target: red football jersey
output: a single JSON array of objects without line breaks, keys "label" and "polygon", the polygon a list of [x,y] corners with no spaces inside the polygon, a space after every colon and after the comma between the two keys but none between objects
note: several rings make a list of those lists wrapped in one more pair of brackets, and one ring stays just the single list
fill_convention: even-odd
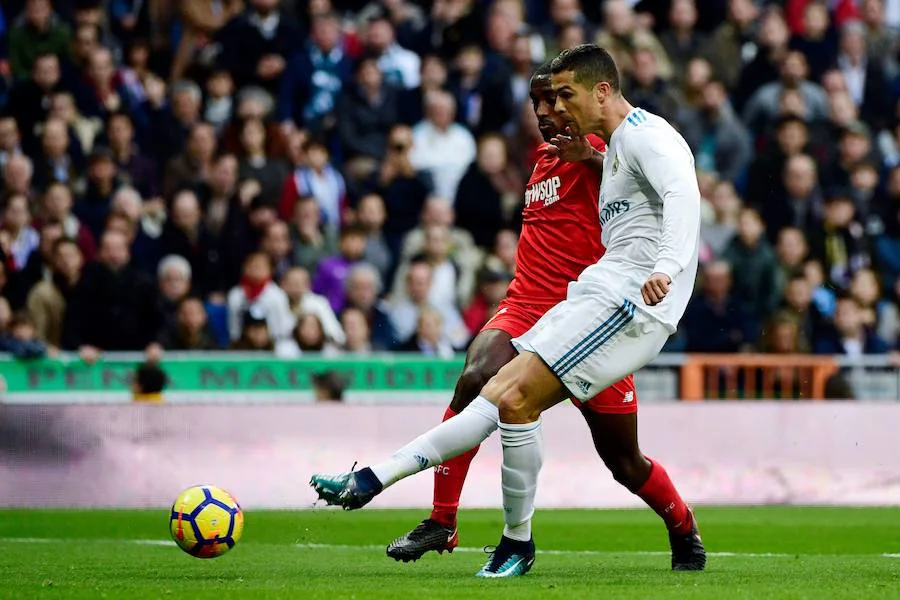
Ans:
[{"label": "red football jersey", "polygon": [[[537,161],[527,186],[523,211],[523,224],[516,255],[516,274],[507,291],[507,301],[515,303],[555,304],[565,299],[569,282],[576,280],[584,269],[597,261],[603,253],[599,215],[599,199],[600,177],[589,165],[562,161],[549,153],[545,142],[539,149]],[[588,136],[591,143],[599,152],[605,149],[604,141],[595,136]]]}]

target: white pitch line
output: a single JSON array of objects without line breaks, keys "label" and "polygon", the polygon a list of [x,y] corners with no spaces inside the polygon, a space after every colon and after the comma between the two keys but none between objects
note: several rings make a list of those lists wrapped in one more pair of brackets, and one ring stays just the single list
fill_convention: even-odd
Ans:
[{"label": "white pitch line", "polygon": [[[53,544],[63,542],[90,543],[116,543],[147,546],[155,546],[176,547],[172,541],[163,539],[125,539],[103,538],[44,538],[22,537],[0,537],[0,543],[45,544]],[[786,558],[798,556],[809,557],[875,556],[892,559],[900,559],[900,553],[888,553],[864,555],[804,554],[786,553],[707,552],[709,557],[770,558]],[[538,550],[539,554],[553,556],[670,556],[669,551],[609,551],[587,550]],[[294,547],[301,550],[341,550],[384,551],[385,545],[352,545],[309,543],[296,543]],[[484,549],[475,547],[456,547],[453,552],[466,553],[484,553]]]},{"label": "white pitch line", "polygon": [[90,543],[120,543],[137,545],[158,546],[173,546],[174,542],[168,540],[156,539],[143,539],[85,538],[81,539],[77,538],[29,538],[5,537],[0,539],[0,543],[47,544],[65,542]]},{"label": "white pitch line", "polygon": [[[570,556],[615,556],[619,555],[638,556],[670,556],[671,552],[661,551],[608,551],[586,550],[538,550],[538,554],[547,555]],[[384,550],[386,546],[376,545],[344,545],[309,543],[296,544],[296,548],[310,550],[320,549],[349,550]],[[737,557],[760,558],[784,558],[796,556],[794,554],[780,553],[750,553],[728,552],[708,552],[707,555],[713,557]],[[453,552],[470,553],[484,553],[484,549],[475,547],[456,547]]]}]

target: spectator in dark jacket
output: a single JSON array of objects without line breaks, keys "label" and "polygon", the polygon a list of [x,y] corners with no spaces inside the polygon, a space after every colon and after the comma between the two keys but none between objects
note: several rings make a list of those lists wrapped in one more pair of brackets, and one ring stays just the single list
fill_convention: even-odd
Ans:
[{"label": "spectator in dark jacket", "polygon": [[66,184],[72,187],[80,183],[82,170],[84,166],[80,156],[72,150],[68,125],[59,119],[49,119],[45,122],[41,136],[41,149],[35,162],[34,173],[34,184],[38,191],[44,191],[52,182],[58,182]]},{"label": "spectator in dark jacket", "polygon": [[47,344],[36,336],[35,326],[26,315],[13,317],[5,333],[0,333],[0,352],[7,352],[19,359],[34,359],[46,356],[48,351]]},{"label": "spectator in dark jacket", "polygon": [[97,239],[103,230],[105,220],[110,211],[112,197],[121,182],[118,178],[118,167],[114,161],[112,154],[107,148],[96,148],[92,154],[88,162],[86,189],[74,206],[74,212],[89,229]]},{"label": "spectator in dark jacket", "polygon": [[457,108],[456,121],[463,124],[477,135],[489,132],[498,132],[511,120],[514,113],[512,94],[507,72],[493,73],[488,69],[483,48],[477,45],[465,45],[456,56],[456,73],[451,76],[448,82],[448,90],[455,96]]},{"label": "spectator in dark jacket", "polygon": [[118,112],[111,115],[107,121],[106,136],[108,144],[123,180],[133,186],[146,198],[150,198],[159,193],[158,176],[155,162],[136,145],[135,138],[135,131],[131,116],[124,112]]},{"label": "spectator in dark jacket", "polygon": [[[778,267],[775,253],[765,236],[765,225],[756,209],[744,208],[740,214],[737,233],[723,254],[722,259],[730,264],[731,272],[739,274],[733,285],[732,292],[741,304],[748,319],[748,331],[753,332],[758,330],[768,315],[777,307],[781,294]],[[757,341],[751,336],[748,342]]]},{"label": "spectator in dark jacket", "polygon": [[190,294],[192,286],[192,273],[190,264],[184,257],[176,255],[170,255],[163,258],[160,262],[156,273],[158,291],[157,298],[157,308],[159,319],[157,326],[157,331],[173,328],[176,322],[176,315],[180,302]]},{"label": "spectator in dark jacket", "polygon": [[659,75],[659,68],[656,55],[653,50],[646,48],[638,48],[632,54],[633,70],[624,87],[628,92],[629,99],[635,106],[639,106],[670,121],[675,119],[679,105],[679,100],[670,84]]},{"label": "spectator in dark jacket", "polygon": [[89,60],[87,72],[87,81],[76,98],[79,111],[87,117],[97,117],[105,122],[112,113],[120,111],[127,112],[140,131],[146,132],[149,124],[148,115],[143,106],[133,103],[132,98],[123,85],[117,81],[112,53],[107,48],[99,48],[92,52]]},{"label": "spectator in dark jacket", "polygon": [[69,56],[70,50],[71,29],[53,10],[51,0],[27,0],[24,12],[9,31],[9,58],[13,76],[20,79],[25,78],[32,69],[37,56],[44,53],[50,53],[60,56]]},{"label": "spectator in dark jacket", "polygon": [[720,81],[712,80],[704,87],[700,106],[696,109],[683,112],[679,120],[683,135],[694,152],[698,168],[718,173],[720,178],[736,183],[744,175],[752,157],[752,146],[751,139],[746,129],[734,113],[728,100],[725,88]]},{"label": "spectator in dark jacket", "polygon": [[874,128],[885,126],[889,107],[889,101],[892,96],[888,90],[887,82],[883,69],[876,58],[867,56],[865,25],[854,21],[843,25],[840,34],[840,51],[837,58],[836,64],[844,76],[848,91],[854,103],[859,109],[860,118]]},{"label": "spectator in dark jacket", "polygon": [[298,127],[304,127],[314,133],[320,133],[331,129],[334,125],[334,114],[342,88],[351,80],[352,63],[341,44],[340,20],[336,14],[327,13],[313,17],[308,44],[293,55],[284,71],[279,88],[276,116],[279,121],[292,123]]},{"label": "spectator in dark jacket", "polygon": [[24,144],[30,148],[34,147],[34,143],[37,135],[35,128],[38,123],[42,123],[46,118],[52,95],[64,89],[61,80],[61,69],[59,59],[55,54],[46,53],[38,55],[35,59],[30,78],[20,83],[13,88],[6,107],[10,114],[15,116],[20,131],[24,138]]},{"label": "spectator in dark jacket", "polygon": [[412,135],[410,127],[406,125],[397,125],[390,130],[387,153],[379,171],[370,185],[380,194],[385,203],[387,214],[384,230],[387,242],[393,254],[397,257],[404,236],[418,225],[420,215],[433,188],[431,177],[426,171],[418,171],[412,166],[410,156],[412,145]]},{"label": "spectator in dark jacket", "polygon": [[267,131],[264,122],[258,119],[248,119],[241,124],[240,133],[241,155],[238,166],[238,178],[240,182],[256,181],[259,185],[259,196],[265,201],[273,204],[277,202],[285,180],[289,173],[288,166],[284,161],[267,155]]},{"label": "spectator in dark jacket", "polygon": [[301,37],[297,28],[279,10],[280,0],[250,0],[248,9],[231,20],[215,34],[215,39],[221,46],[221,52],[217,59],[218,66],[228,69],[232,73],[237,89],[249,84],[259,85],[271,91],[276,89],[281,76],[285,69],[286,61],[291,55]]},{"label": "spectator in dark jacket", "polygon": [[520,195],[521,182],[511,175],[508,167],[505,141],[501,136],[489,135],[479,140],[477,157],[460,181],[454,206],[456,211],[456,225],[472,233],[477,246],[490,247],[497,232],[507,224],[504,214],[504,199],[508,194]]},{"label": "spectator in dark jacket", "polygon": [[345,169],[352,179],[361,180],[371,175],[377,168],[380,159],[384,156],[389,132],[393,124],[397,121],[398,89],[392,85],[385,83],[375,58],[365,58],[357,64],[355,84],[345,91],[340,98],[338,112],[340,118],[337,125],[345,155]]},{"label": "spectator in dark jacket", "polygon": [[399,96],[398,119],[401,123],[412,126],[424,119],[424,104],[425,96],[431,91],[436,91],[445,89],[448,79],[448,66],[440,56],[432,54],[422,58],[420,85],[414,88],[401,90]]},{"label": "spectator in dark jacket", "polygon": [[84,346],[108,351],[119,350],[143,350],[155,337],[158,318],[152,281],[130,266],[131,257],[126,236],[119,232],[107,232],[101,239],[98,261],[87,266],[68,306],[63,344],[65,349],[79,349]]},{"label": "spectator in dark jacket", "polygon": [[702,292],[692,298],[682,321],[682,326],[686,339],[686,350],[690,352],[738,352],[746,342],[747,336],[745,314],[738,300],[731,291],[732,281],[731,271],[727,262],[715,261],[704,266]]},{"label": "spectator in dark jacket", "polygon": [[162,330],[159,341],[164,350],[183,351],[210,351],[220,349],[212,336],[208,326],[208,316],[201,300],[194,297],[186,297],[179,302],[177,309],[175,322]]},{"label": "spectator in dark jacket", "polygon": [[787,159],[782,175],[784,195],[780,197],[767,196],[751,199],[761,205],[761,212],[763,219],[767,224],[767,233],[771,241],[777,238],[778,233],[785,227],[793,227],[810,231],[820,223],[824,204],[818,181],[818,169],[816,163],[808,154],[798,154]]},{"label": "spectator in dark jacket", "polygon": [[673,83],[678,85],[682,82],[687,64],[691,59],[700,56],[707,42],[704,34],[696,29],[698,14],[697,6],[693,0],[674,0],[671,4],[669,14],[669,28],[659,35],[659,40],[673,64]]},{"label": "spectator in dark jacket", "polygon": [[839,190],[829,196],[825,202],[824,218],[821,226],[809,232],[810,247],[812,256],[822,261],[825,268],[827,280],[839,288],[844,288],[849,285],[853,272],[869,265],[868,243],[863,226],[855,219],[855,207],[848,193]]},{"label": "spectator in dark jacket", "polygon": [[838,298],[834,318],[834,326],[826,328],[815,342],[814,351],[818,354],[839,354],[857,357],[867,354],[879,354],[886,353],[889,349],[886,343],[873,332],[863,325],[860,307],[854,298],[847,296]]},{"label": "spectator in dark jacket", "polygon": [[187,259],[192,275],[193,291],[206,295],[215,289],[213,260],[216,256],[216,244],[202,220],[202,215],[198,198],[192,190],[182,190],[176,194],[172,201],[170,216],[165,226],[159,243],[162,254],[179,256]]}]

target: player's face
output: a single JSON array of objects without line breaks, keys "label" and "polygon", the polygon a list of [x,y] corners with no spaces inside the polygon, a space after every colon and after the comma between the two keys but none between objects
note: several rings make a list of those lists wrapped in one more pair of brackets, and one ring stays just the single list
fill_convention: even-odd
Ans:
[{"label": "player's face", "polygon": [[603,106],[607,95],[603,83],[590,87],[575,81],[572,70],[556,74],[551,77],[552,89],[556,96],[555,111],[571,124],[577,133],[584,134],[591,133],[599,130]]},{"label": "player's face", "polygon": [[535,115],[538,121],[538,126],[544,140],[548,141],[559,133],[563,132],[566,126],[566,120],[555,110],[556,98],[552,88],[549,76],[533,77],[531,84],[530,96]]}]

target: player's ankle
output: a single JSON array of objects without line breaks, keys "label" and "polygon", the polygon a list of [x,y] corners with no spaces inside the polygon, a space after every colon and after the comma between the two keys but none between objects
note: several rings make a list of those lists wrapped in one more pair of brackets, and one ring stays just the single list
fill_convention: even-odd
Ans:
[{"label": "player's ankle", "polygon": [[440,525],[448,528],[455,529],[457,525],[457,512],[454,510],[449,510],[442,508],[434,508],[431,514],[431,519]]}]

